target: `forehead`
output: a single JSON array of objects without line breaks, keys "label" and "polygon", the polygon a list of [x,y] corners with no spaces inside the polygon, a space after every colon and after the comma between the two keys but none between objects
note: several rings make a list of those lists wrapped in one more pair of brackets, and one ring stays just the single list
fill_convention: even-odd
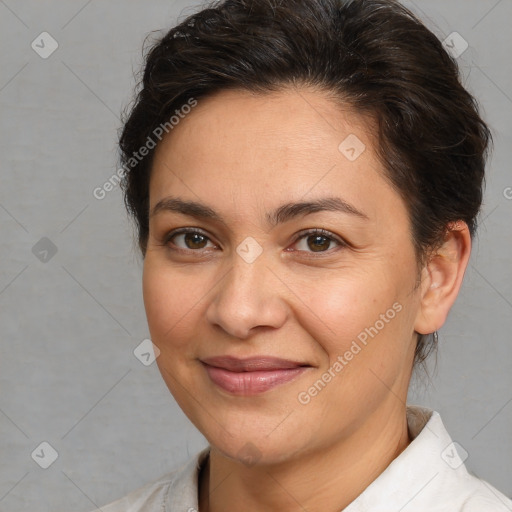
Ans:
[{"label": "forehead", "polygon": [[[369,117],[357,113],[348,105],[336,102],[325,92],[308,88],[297,89],[287,88],[276,92],[254,93],[243,90],[224,90],[207,97],[197,100],[197,105],[187,114],[181,116],[178,123],[164,138],[157,151],[169,145],[180,145],[185,138],[189,143],[199,140],[210,142],[215,140],[217,148],[222,149],[234,139],[251,143],[252,137],[258,137],[258,142],[266,142],[265,149],[283,149],[306,150],[315,148],[327,141],[328,136],[332,138],[331,143],[340,142],[348,135],[357,133],[369,143],[374,134],[374,124]],[[230,152],[236,152],[236,147],[229,145]],[[262,149],[254,145],[255,151]],[[245,153],[250,148],[244,146]]]},{"label": "forehead", "polygon": [[169,193],[202,202],[214,203],[222,208],[230,206],[251,210],[265,203],[277,205],[292,200],[301,200],[338,195],[355,205],[367,202],[366,208],[371,212],[376,206],[371,197],[384,200],[383,187],[387,194],[396,195],[383,176],[383,169],[376,155],[374,147],[375,133],[371,122],[348,107],[336,103],[324,93],[308,89],[282,91],[256,95],[246,91],[233,90],[223,91],[205,99],[199,99],[196,107],[187,115],[165,136],[156,149],[150,184],[150,202],[151,208]]}]

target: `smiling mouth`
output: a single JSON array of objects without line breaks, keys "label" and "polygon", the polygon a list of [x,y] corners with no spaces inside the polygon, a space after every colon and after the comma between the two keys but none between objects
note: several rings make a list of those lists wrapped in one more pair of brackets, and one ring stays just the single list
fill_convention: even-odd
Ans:
[{"label": "smiling mouth", "polygon": [[299,376],[310,368],[308,364],[267,356],[255,357],[240,359],[230,356],[223,356],[200,360],[211,380],[214,384],[230,394],[248,396],[259,394],[291,381]]}]

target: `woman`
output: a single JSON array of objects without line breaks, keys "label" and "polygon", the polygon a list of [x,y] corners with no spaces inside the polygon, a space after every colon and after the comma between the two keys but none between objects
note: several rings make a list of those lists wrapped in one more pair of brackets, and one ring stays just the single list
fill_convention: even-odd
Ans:
[{"label": "woman", "polygon": [[210,444],[186,465],[101,510],[105,511],[349,511],[512,511],[512,502],[488,483],[468,473],[437,412],[405,404],[413,366],[424,362],[457,296],[469,258],[479,210],[490,134],[471,95],[461,86],[456,65],[437,38],[400,4],[391,0],[225,0],[188,18],[155,44],[147,55],[141,89],[123,128],[121,139],[125,202],[137,225],[139,247],[144,258],[143,287],[145,308],[160,371],[176,401]]}]

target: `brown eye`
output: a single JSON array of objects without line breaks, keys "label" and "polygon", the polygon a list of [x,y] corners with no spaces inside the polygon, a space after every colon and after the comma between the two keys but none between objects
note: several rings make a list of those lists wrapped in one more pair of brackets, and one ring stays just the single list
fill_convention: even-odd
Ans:
[{"label": "brown eye", "polygon": [[318,235],[307,236],[307,241],[308,247],[315,252],[326,250],[329,248],[331,241],[326,237]]},{"label": "brown eye", "polygon": [[164,243],[167,245],[171,244],[180,249],[197,251],[206,248],[209,241],[211,243],[208,237],[202,233],[196,230],[183,230],[176,232],[171,232],[165,239]]},{"label": "brown eye", "polygon": [[322,229],[316,229],[314,230],[310,230],[299,235],[295,243],[298,251],[302,251],[308,253],[320,253],[329,252],[332,244],[339,246],[344,246],[345,244],[332,234]]},{"label": "brown eye", "polygon": [[200,234],[196,233],[186,233],[182,234],[185,244],[187,248],[194,249],[200,249],[205,247],[207,239],[206,237]]}]

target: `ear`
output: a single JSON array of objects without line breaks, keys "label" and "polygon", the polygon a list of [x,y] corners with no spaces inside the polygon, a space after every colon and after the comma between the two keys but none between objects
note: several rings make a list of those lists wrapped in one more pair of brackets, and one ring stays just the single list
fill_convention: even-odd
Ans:
[{"label": "ear", "polygon": [[431,255],[422,271],[421,278],[421,290],[420,305],[415,324],[415,331],[421,334],[429,334],[439,329],[445,322],[451,308],[454,303],[460,289],[466,268],[468,264],[471,250],[471,238],[467,224],[461,220],[448,224],[442,246]]}]

